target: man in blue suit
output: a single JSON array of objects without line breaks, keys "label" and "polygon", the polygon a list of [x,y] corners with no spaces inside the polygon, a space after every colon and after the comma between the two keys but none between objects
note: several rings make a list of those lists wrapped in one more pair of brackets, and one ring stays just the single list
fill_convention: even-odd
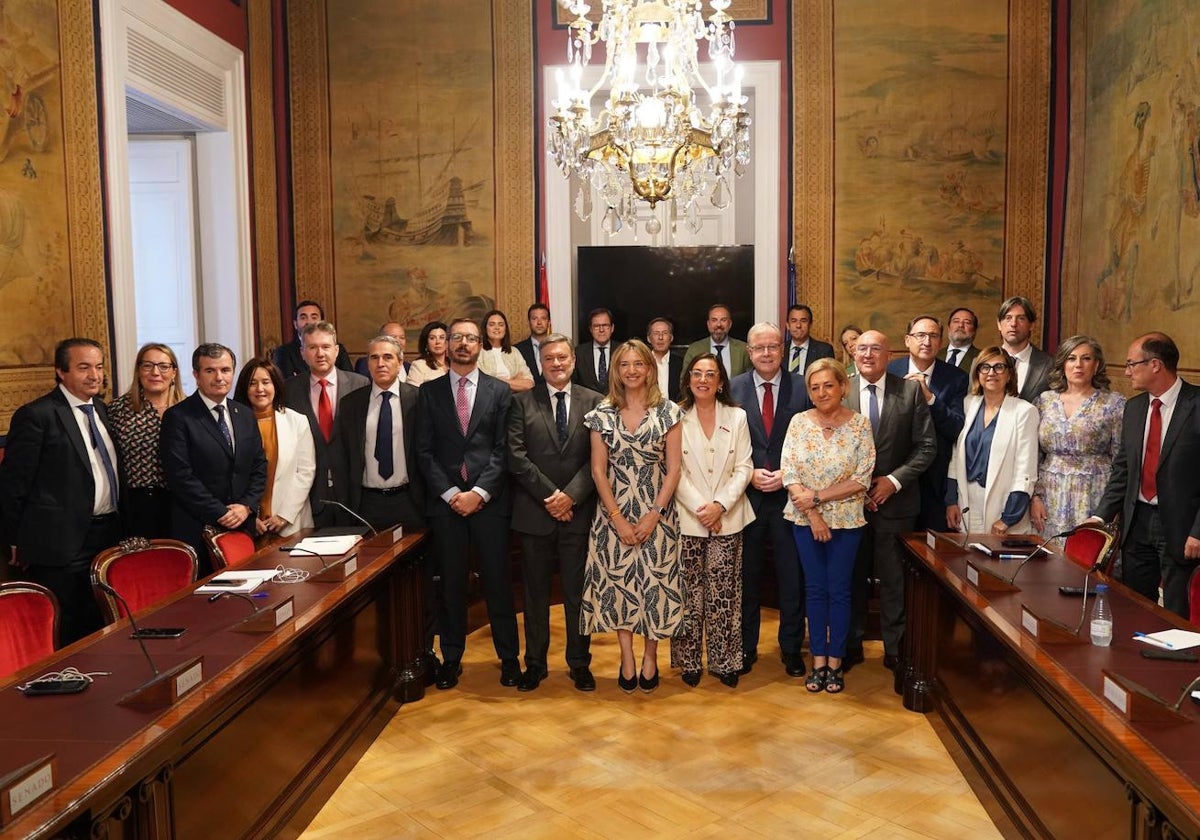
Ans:
[{"label": "man in blue suit", "polygon": [[232,350],[218,343],[201,344],[193,353],[192,362],[197,392],[169,409],[163,416],[160,445],[164,472],[172,496],[171,535],[196,549],[202,572],[210,567],[202,535],[204,525],[244,530],[253,536],[254,516],[266,487],[267,464],[257,423],[252,409],[227,397],[234,380],[235,358]]},{"label": "man in blue suit", "polygon": [[834,351],[831,344],[811,337],[811,328],[813,317],[812,309],[804,304],[793,304],[787,311],[788,340],[784,353],[784,367],[787,371],[800,374],[802,377],[810,364],[821,358],[834,358]]},{"label": "man in blue suit", "polygon": [[968,390],[969,378],[965,371],[938,358],[942,342],[942,324],[933,315],[919,315],[910,321],[906,330],[905,343],[910,357],[895,359],[888,364],[887,372],[901,378],[918,382],[930,413],[936,437],[937,451],[932,464],[920,477],[921,502],[916,524],[917,529],[947,530],[945,511],[945,488],[950,458],[955,444],[964,424],[963,402]]},{"label": "man in blue suit", "polygon": [[784,438],[792,416],[811,407],[803,379],[782,369],[783,336],[777,326],[761,322],[750,329],[747,340],[752,369],[730,380],[731,397],[746,411],[751,440],[754,471],[746,492],[757,519],[743,530],[743,581],[742,620],[743,673],[748,673],[756,660],[760,626],[761,575],[768,541],[773,547],[778,583],[780,618],[778,637],[782,661],[789,676],[800,677],[806,673],[801,650],[805,629],[804,580],[793,537],[791,524],[782,517],[788,494],[783,487],[780,460]]}]

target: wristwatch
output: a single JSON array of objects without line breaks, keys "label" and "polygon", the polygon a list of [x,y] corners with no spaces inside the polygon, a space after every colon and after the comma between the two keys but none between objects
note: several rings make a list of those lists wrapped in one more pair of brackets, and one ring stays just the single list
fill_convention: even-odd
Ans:
[{"label": "wristwatch", "polygon": [[812,502],[814,507],[821,505],[822,503],[819,493],[814,491]]},{"label": "wristwatch", "polygon": [[664,506],[653,506],[653,509],[659,513],[664,518],[667,514],[667,508]]}]

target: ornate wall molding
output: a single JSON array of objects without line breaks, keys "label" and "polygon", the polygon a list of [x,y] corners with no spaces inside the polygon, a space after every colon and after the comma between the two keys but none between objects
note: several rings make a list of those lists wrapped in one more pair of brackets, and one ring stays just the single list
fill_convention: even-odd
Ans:
[{"label": "ornate wall molding", "polygon": [[249,0],[248,11],[249,45],[249,101],[251,132],[251,161],[254,201],[253,211],[255,276],[258,322],[258,349],[278,345],[282,337],[282,320],[279,290],[280,286],[276,170],[273,80],[273,48],[271,0]]}]

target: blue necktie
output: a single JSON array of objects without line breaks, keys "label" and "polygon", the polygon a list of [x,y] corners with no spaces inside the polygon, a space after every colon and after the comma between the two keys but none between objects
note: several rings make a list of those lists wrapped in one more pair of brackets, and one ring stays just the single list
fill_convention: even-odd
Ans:
[{"label": "blue necktie", "polygon": [[378,464],[379,475],[385,480],[390,478],[394,473],[392,430],[392,412],[390,406],[390,399],[393,394],[389,391],[384,391],[380,393],[381,399],[377,428],[374,454]]},{"label": "blue necktie", "polygon": [[724,344],[716,344],[713,346],[714,354],[723,370],[729,370],[722,356],[722,352],[724,348]]},{"label": "blue necktie", "polygon": [[565,443],[567,439],[567,414],[565,402],[565,392],[560,391],[555,394],[557,403],[555,416],[557,432],[560,444]]},{"label": "blue necktie", "polygon": [[230,429],[225,419],[225,405],[217,405],[213,408],[217,413],[217,424],[231,450],[233,450],[233,441]]},{"label": "blue necktie", "polygon": [[950,365],[957,366],[958,362],[958,358],[960,353],[961,352],[959,348],[952,348],[950,352],[950,356],[948,360]]},{"label": "blue necktie", "polygon": [[868,416],[874,433],[878,430],[880,418],[879,406],[877,396],[877,385],[868,383],[869,399]]},{"label": "blue necktie", "polygon": [[88,422],[90,439],[93,449],[97,451],[108,479],[110,491],[110,498],[115,510],[118,504],[118,485],[115,470],[109,453],[100,434],[95,415],[95,407],[91,404],[77,406],[84,412]]},{"label": "blue necktie", "polygon": [[607,346],[599,347],[600,356],[598,374],[597,378],[599,387],[602,392],[607,392],[608,388],[608,367],[606,357]]}]

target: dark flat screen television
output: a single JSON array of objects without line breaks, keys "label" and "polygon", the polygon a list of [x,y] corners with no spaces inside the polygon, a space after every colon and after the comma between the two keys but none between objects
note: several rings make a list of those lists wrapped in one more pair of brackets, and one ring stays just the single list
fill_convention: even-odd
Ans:
[{"label": "dark flat screen television", "polygon": [[754,249],[752,245],[734,246],[660,247],[634,246],[579,246],[578,251],[576,341],[589,341],[588,312],[604,306],[613,312],[614,339],[620,341],[635,337],[645,340],[647,324],[652,317],[666,316],[674,322],[675,344],[686,345],[707,335],[705,325],[709,305],[719,302],[729,306],[734,325],[730,335],[744,340],[747,330],[754,322]]}]

